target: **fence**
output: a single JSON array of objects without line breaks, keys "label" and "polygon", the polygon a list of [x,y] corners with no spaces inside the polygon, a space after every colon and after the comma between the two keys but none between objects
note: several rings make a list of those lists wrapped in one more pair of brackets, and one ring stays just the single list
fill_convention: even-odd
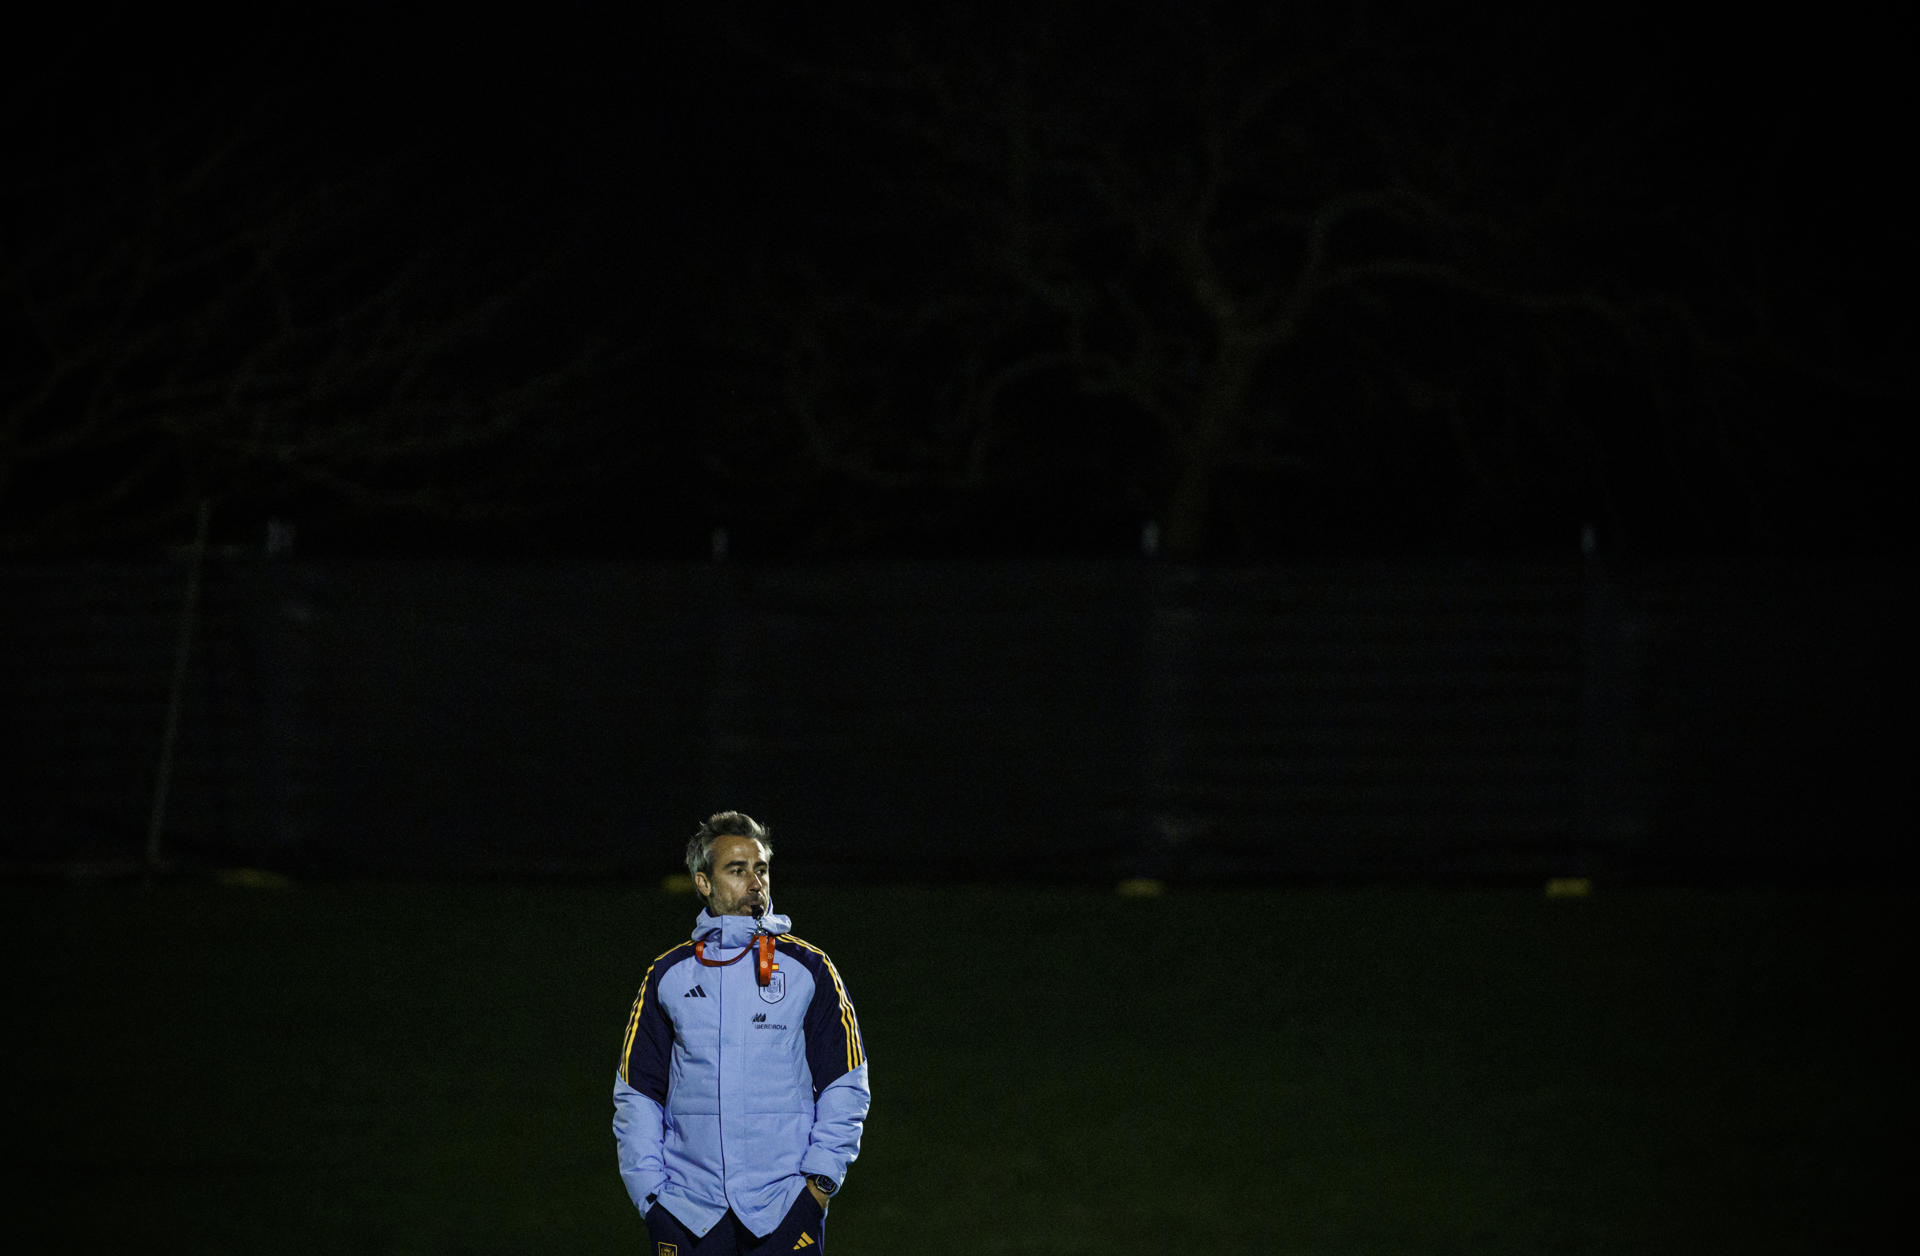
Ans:
[{"label": "fence", "polygon": [[1882,566],[1697,563],[1619,570],[1573,561],[1319,561],[1255,569],[1205,569],[1141,562],[746,566],[303,560],[227,554],[210,558],[200,585],[170,760],[161,755],[188,571],[184,563],[67,563],[0,568],[0,702],[14,749],[1,769],[0,859],[13,871],[138,864],[147,836],[176,864],[264,866],[310,876],[652,876],[673,868],[677,845],[707,811],[738,806],[772,823],[791,870],[822,878],[1014,877],[1069,881],[1141,876],[1177,881],[1496,881],[1554,876],[1760,880],[1897,876],[1911,863],[1894,819],[1909,695],[1903,578]]}]

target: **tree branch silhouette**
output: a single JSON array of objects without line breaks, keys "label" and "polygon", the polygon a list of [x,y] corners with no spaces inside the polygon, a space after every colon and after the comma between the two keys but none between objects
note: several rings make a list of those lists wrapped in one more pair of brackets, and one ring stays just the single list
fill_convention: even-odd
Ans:
[{"label": "tree branch silhouette", "polygon": [[[537,514],[565,485],[532,486],[516,449],[590,438],[579,398],[632,350],[598,338],[565,338],[542,321],[588,262],[577,225],[523,199],[441,176],[428,151],[403,141],[363,146],[343,142],[300,110],[298,82],[222,77],[137,111],[102,114],[103,142],[69,145],[65,130],[31,137],[32,163],[7,184],[0,206],[9,241],[0,261],[0,313],[13,346],[0,390],[0,548],[21,553],[169,540],[205,499],[252,514],[287,513],[309,518],[466,519]],[[53,73],[12,87],[33,113],[48,113],[65,89]]]},{"label": "tree branch silhouette", "polygon": [[1633,75],[1605,74],[1580,25],[1447,30],[1410,8],[1161,4],[1089,18],[1050,8],[991,18],[968,6],[896,22],[737,29],[794,126],[767,142],[819,177],[795,203],[782,240],[795,282],[763,288],[751,333],[783,387],[752,404],[805,430],[778,472],[783,481],[881,485],[904,501],[977,498],[982,508],[1049,482],[1072,485],[1089,509],[1161,521],[1168,551],[1180,556],[1285,550],[1343,535],[1394,544],[1574,545],[1584,522],[1646,545],[1668,530],[1699,539],[1754,538],[1793,473],[1776,462],[1777,423],[1752,381],[1779,351],[1697,265],[1701,249],[1738,250],[1709,220],[1767,207],[1729,205],[1642,168],[1673,159],[1650,132],[1698,124],[1681,112],[1689,68],[1679,52],[1655,49]]}]

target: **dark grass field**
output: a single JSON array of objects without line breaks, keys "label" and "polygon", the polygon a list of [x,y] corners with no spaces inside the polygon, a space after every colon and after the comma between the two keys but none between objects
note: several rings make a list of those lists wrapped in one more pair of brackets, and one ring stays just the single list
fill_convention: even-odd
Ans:
[{"label": "dark grass field", "polygon": [[[808,886],[789,875],[779,905],[842,966],[861,1016],[876,1093],[864,1151],[828,1221],[837,1253],[1799,1253],[1867,1250],[1906,1190],[1915,1107],[1906,951],[1915,902],[1906,892],[1625,891],[1569,900],[1516,891],[1399,890],[1181,893],[1135,899],[1087,890]],[[649,958],[683,937],[698,904],[648,888],[138,885],[0,886],[14,1010],[7,1036],[8,1251],[74,1253],[609,1253],[650,1251],[613,1168],[609,1090],[628,1003]]]}]

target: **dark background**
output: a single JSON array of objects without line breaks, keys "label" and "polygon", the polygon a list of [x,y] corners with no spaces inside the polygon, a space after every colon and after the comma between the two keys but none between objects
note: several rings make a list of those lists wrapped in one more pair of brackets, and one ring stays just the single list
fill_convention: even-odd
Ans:
[{"label": "dark background", "polygon": [[73,10],[17,46],[7,81],[0,528],[6,575],[17,865],[147,847],[301,868],[635,874],[656,866],[620,846],[748,800],[870,871],[887,859],[877,838],[914,814],[924,856],[991,867],[972,834],[1017,843],[1072,827],[1093,875],[1505,878],[1600,867],[1621,875],[1879,875],[1905,858],[1889,832],[1906,680],[1897,420],[1911,413],[1910,225],[1893,193],[1902,79],[1891,34],[1851,11],[1723,22],[1591,5],[1502,18],[1401,5],[1152,5],[677,9],[197,20],[114,5]]}]

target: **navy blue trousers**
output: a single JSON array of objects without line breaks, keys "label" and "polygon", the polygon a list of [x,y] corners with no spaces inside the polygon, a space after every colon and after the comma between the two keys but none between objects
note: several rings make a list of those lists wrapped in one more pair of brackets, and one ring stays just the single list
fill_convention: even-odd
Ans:
[{"label": "navy blue trousers", "polygon": [[669,1211],[657,1204],[644,1217],[654,1246],[654,1256],[787,1256],[795,1252],[818,1256],[825,1250],[825,1213],[810,1191],[803,1189],[781,1224],[766,1237],[757,1237],[729,1210],[705,1235],[696,1238]]}]

